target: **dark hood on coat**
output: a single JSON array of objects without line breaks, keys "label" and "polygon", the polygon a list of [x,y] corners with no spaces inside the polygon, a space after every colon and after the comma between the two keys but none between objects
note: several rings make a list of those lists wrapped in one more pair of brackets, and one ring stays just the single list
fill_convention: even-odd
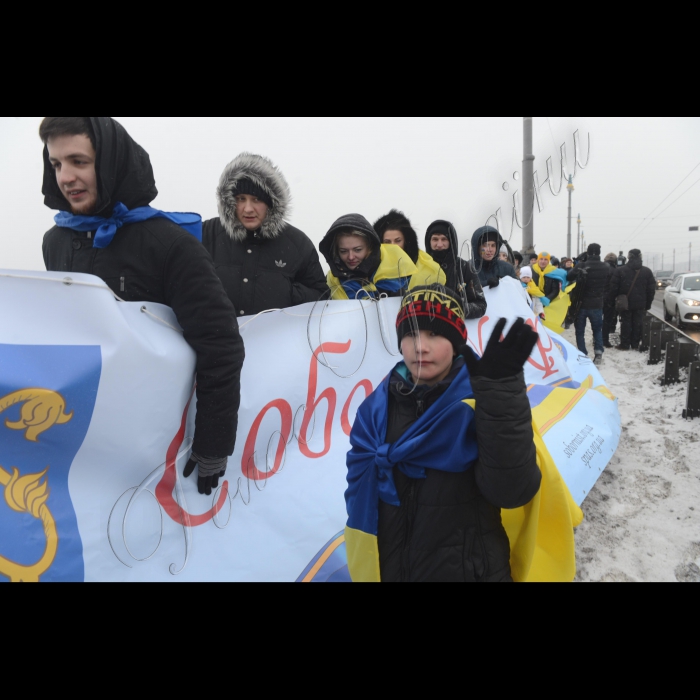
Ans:
[{"label": "dark hood on coat", "polygon": [[265,192],[272,204],[259,233],[265,239],[273,239],[278,237],[286,226],[285,220],[289,213],[291,204],[291,194],[289,186],[281,171],[268,158],[248,153],[242,153],[228,165],[221,176],[217,192],[218,210],[221,223],[228,234],[235,241],[244,241],[249,233],[236,216],[236,197],[239,184],[246,180]]},{"label": "dark hood on coat", "polygon": [[[132,139],[122,125],[110,117],[89,117],[95,137],[98,198],[95,215],[106,218],[110,217],[116,203],[121,202],[130,210],[149,205],[158,195],[153,171],[148,153]],[[45,198],[45,205],[52,210],[71,212],[70,205],[62,194],[57,182],[54,170],[49,160],[48,147],[44,147],[44,175],[42,192]]]},{"label": "dark hood on coat", "polygon": [[[459,244],[457,231],[452,223],[444,220],[437,220],[430,225],[426,233],[425,243],[427,252],[438,264],[442,265],[446,262],[452,261],[456,261],[459,256]],[[432,248],[432,235],[439,234],[447,236],[450,241],[450,249],[447,251],[434,251]]]},{"label": "dark hood on coat", "polygon": [[[329,265],[334,276],[341,281],[349,279],[370,279],[378,268],[381,261],[381,242],[375,230],[366,218],[358,214],[349,214],[338,219],[329,230],[320,245],[320,250]],[[368,239],[371,249],[371,255],[354,271],[344,266],[337,253],[336,241],[339,233],[349,234],[353,232],[358,232]]]},{"label": "dark hood on coat", "polygon": [[417,263],[419,255],[418,237],[416,232],[413,228],[409,219],[402,212],[392,209],[390,213],[382,217],[373,225],[381,243],[383,240],[384,235],[387,231],[394,230],[401,231],[405,239],[404,249],[414,263]]}]

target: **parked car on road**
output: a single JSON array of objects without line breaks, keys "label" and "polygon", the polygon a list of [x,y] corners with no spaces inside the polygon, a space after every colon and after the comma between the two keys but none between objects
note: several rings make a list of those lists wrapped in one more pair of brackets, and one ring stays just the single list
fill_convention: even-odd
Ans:
[{"label": "parked car on road", "polygon": [[674,273],[671,271],[657,271],[655,275],[657,283],[657,290],[661,290],[666,288],[671,285],[674,279]]},{"label": "parked car on road", "polygon": [[666,288],[664,296],[664,316],[668,322],[676,322],[679,329],[683,330],[687,326],[700,326],[700,273],[686,273],[675,277],[670,286]]}]

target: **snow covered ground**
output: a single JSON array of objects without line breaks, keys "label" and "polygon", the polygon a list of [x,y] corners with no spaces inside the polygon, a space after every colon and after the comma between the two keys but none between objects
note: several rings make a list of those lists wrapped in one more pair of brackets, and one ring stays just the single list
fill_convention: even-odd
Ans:
[{"label": "snow covered ground", "polygon": [[[687,391],[687,372],[681,385],[662,387],[663,365],[649,366],[647,354],[607,350],[601,371],[611,389],[619,399],[623,428],[620,448],[595,488],[583,505],[586,520],[577,531],[578,582],[700,582],[700,421],[684,421],[682,417]],[[576,346],[574,328],[563,335]],[[589,350],[592,354],[592,337],[589,326]]]}]

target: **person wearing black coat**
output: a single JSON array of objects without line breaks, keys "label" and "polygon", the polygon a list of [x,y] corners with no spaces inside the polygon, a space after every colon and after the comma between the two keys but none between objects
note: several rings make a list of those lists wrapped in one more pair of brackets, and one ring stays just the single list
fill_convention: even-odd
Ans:
[{"label": "person wearing black coat", "polygon": [[[219,217],[204,223],[203,244],[211,255],[222,283],[239,316],[251,316],[273,309],[284,309],[316,301],[329,292],[316,248],[306,234],[286,222],[290,206],[291,196],[288,183],[280,171],[269,159],[244,152],[227,166],[221,177],[217,192]],[[258,218],[253,212],[260,207],[264,213]],[[249,216],[245,206],[252,206]]]},{"label": "person wearing black coat", "polygon": [[463,259],[459,256],[459,246],[458,235],[453,224],[447,221],[437,220],[430,225],[426,233],[425,244],[428,254],[438,263],[445,273],[447,287],[459,293],[468,320],[481,318],[486,314],[487,304],[484,293],[482,283],[471,262]]},{"label": "person wearing black coat", "polygon": [[[522,369],[537,341],[537,335],[519,318],[504,341],[500,342],[507,320],[499,321],[480,361],[464,343],[467,335],[457,294],[438,285],[413,289],[405,299],[396,325],[404,359],[386,382],[361,406],[351,438],[353,449],[348,456],[348,527],[358,529],[359,514],[378,507],[377,541],[382,582],[512,582],[510,543],[502,523],[501,509],[516,509],[530,503],[540,490],[542,478],[535,451],[531,411]],[[405,453],[406,457],[391,469],[385,488],[380,486],[380,500],[372,506],[369,474],[387,459],[392,463]],[[372,438],[383,443],[377,454]],[[394,451],[389,458],[382,457],[390,445]],[[373,432],[373,423],[385,426],[378,432]]]},{"label": "person wearing black coat", "polygon": [[653,272],[643,265],[643,257],[640,250],[636,249],[629,252],[629,260],[627,264],[617,269],[611,281],[610,289],[608,297],[610,303],[614,303],[619,295],[628,295],[628,311],[620,312],[621,324],[621,342],[617,349],[624,351],[639,349],[643,331],[643,322],[647,312],[651,310],[656,294],[656,280]]},{"label": "person wearing black coat", "polygon": [[506,277],[510,277],[517,280],[517,275],[514,267],[508,262],[499,259],[499,252],[504,245],[509,248],[497,229],[487,225],[474,232],[472,239],[472,249],[479,280],[484,287],[494,288],[499,286],[500,280]]},{"label": "person wearing black coat", "polygon": [[[604,304],[604,326],[603,330],[604,346],[607,349],[612,349],[613,347],[610,341],[610,336],[617,331],[617,324],[619,316],[614,302],[611,302],[607,293]],[[618,255],[611,253],[606,256],[604,261],[609,267],[609,274],[608,287],[612,283],[612,279],[618,267]]]},{"label": "person wearing black coat", "polygon": [[587,251],[588,256],[586,261],[567,273],[569,282],[575,282],[583,288],[579,298],[578,311],[575,320],[576,335],[578,348],[581,353],[588,355],[585,336],[589,319],[593,330],[595,355],[597,362],[603,357],[604,349],[603,325],[604,321],[604,306],[610,284],[610,266],[601,260],[601,247],[597,244],[590,244]]},{"label": "person wearing black coat", "polygon": [[[45,236],[42,248],[47,271],[86,273],[100,277],[120,299],[129,302],[151,302],[171,306],[187,340],[196,353],[197,391],[197,414],[192,459],[186,470],[187,477],[199,466],[199,491],[210,496],[225,473],[228,458],[234,453],[240,398],[240,376],[245,353],[233,307],[217,276],[210,256],[195,237],[166,218],[157,217],[150,220],[123,224],[106,246],[96,240],[96,230],[85,231],[55,226]],[[158,195],[149,156],[129,135],[121,125],[110,117],[46,117],[39,132],[45,144],[43,191],[46,207],[75,215],[95,217],[102,220],[112,217],[119,202],[131,212],[148,205]]]}]

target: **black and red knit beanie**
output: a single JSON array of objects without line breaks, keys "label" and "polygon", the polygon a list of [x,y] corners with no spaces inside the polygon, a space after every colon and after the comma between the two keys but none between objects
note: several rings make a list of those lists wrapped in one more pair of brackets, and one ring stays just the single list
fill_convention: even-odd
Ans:
[{"label": "black and red knit beanie", "polygon": [[432,285],[415,288],[405,295],[397,321],[397,328],[399,348],[405,336],[418,330],[430,331],[448,339],[452,344],[456,353],[466,343],[467,335],[464,310],[457,294],[451,290],[441,285]]}]

